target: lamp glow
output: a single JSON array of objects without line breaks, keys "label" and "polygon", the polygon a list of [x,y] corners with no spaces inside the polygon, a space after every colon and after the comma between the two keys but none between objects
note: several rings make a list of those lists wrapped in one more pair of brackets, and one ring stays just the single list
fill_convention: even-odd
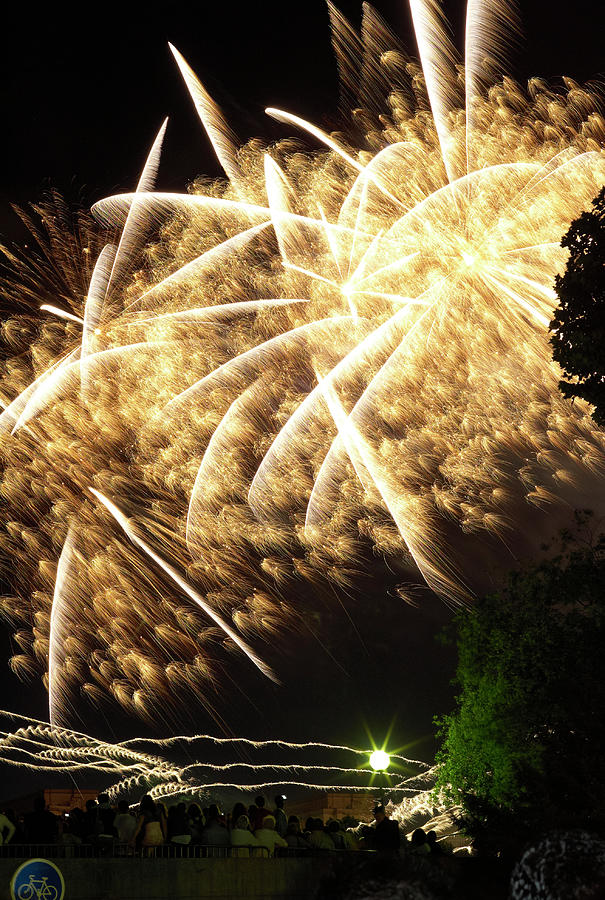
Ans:
[{"label": "lamp glow", "polygon": [[373,770],[378,771],[385,771],[388,767],[390,763],[390,757],[384,750],[376,750],[371,754],[369,762]]}]

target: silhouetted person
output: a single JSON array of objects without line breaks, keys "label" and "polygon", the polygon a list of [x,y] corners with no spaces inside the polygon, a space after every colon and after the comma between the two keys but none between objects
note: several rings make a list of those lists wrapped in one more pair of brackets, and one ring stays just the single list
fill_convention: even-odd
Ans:
[{"label": "silhouetted person", "polygon": [[285,837],[287,830],[288,821],[284,809],[284,804],[286,797],[283,795],[277,795],[275,798],[275,809],[274,813],[275,823],[275,829],[281,837]]},{"label": "silhouetted person", "polygon": [[165,833],[161,814],[150,795],[144,795],[140,803],[136,829],[133,838],[131,842],[143,847],[155,847],[163,844],[165,837]]},{"label": "silhouetted person", "polygon": [[255,831],[255,836],[260,845],[267,848],[270,856],[274,856],[276,847],[288,848],[286,840],[279,835],[275,829],[275,818],[269,814],[264,819],[261,827]]},{"label": "silhouetted person", "polygon": [[13,844],[22,844],[26,842],[25,835],[23,828],[23,817],[18,819],[14,809],[8,808],[4,813],[15,828],[15,832],[11,840]]},{"label": "silhouetted person", "polygon": [[89,799],[86,803],[86,810],[83,817],[82,822],[83,840],[87,843],[94,843],[100,825],[98,816],[97,803],[94,799]]},{"label": "silhouetted person", "polygon": [[309,841],[302,835],[299,818],[293,815],[289,817],[285,839],[290,849],[305,850],[309,850]]},{"label": "silhouetted person", "polygon": [[58,826],[56,817],[46,808],[44,797],[42,796],[34,799],[34,811],[25,815],[25,830],[28,842],[35,844],[49,844],[55,842],[58,834]]},{"label": "silhouetted person", "polygon": [[260,846],[260,843],[254,834],[251,832],[249,819],[245,812],[240,814],[236,820],[234,820],[234,825],[230,833],[230,843],[232,847],[236,847],[240,849],[237,855],[241,856],[244,855],[248,856],[250,854],[241,848],[246,848]]},{"label": "silhouetted person", "polygon": [[208,816],[206,824],[202,831],[200,841],[203,846],[220,846],[225,847],[230,846],[230,841],[229,832],[226,826],[224,817],[220,812],[216,804],[212,804],[208,810]]},{"label": "silhouetted person", "polygon": [[413,833],[411,839],[411,852],[416,855],[427,855],[431,852],[430,847],[427,841],[427,836],[422,828],[418,828]]},{"label": "silhouetted person", "polygon": [[392,821],[387,817],[384,806],[380,804],[373,809],[376,825],[374,832],[374,849],[383,854],[393,854],[400,849],[400,841],[399,828],[396,821]]},{"label": "silhouetted person", "polygon": [[445,851],[441,845],[437,841],[437,835],[435,831],[431,829],[426,835],[426,842],[429,847],[430,853],[436,855],[445,855]]},{"label": "silhouetted person", "polygon": [[335,849],[334,843],[329,835],[324,829],[322,819],[314,817],[311,821],[311,825],[308,840],[311,849],[331,851]]},{"label": "silhouetted person", "polygon": [[358,842],[354,833],[350,830],[344,827],[344,822],[340,822],[340,834],[343,840],[345,850],[355,851],[359,849]]},{"label": "silhouetted person", "polygon": [[109,796],[105,793],[98,795],[97,818],[97,838],[99,843],[108,844],[112,844],[117,835],[117,833],[114,827],[115,811],[110,807]]},{"label": "silhouetted person", "polygon": [[11,820],[4,813],[0,813],[0,844],[6,844],[11,841],[17,829]]},{"label": "silhouetted person", "polygon": [[186,804],[180,801],[177,805],[170,807],[168,815],[167,826],[168,840],[172,843],[178,845],[190,845],[192,836],[188,818]]},{"label": "silhouetted person", "polygon": [[76,835],[82,841],[84,837],[84,811],[79,807],[74,807],[69,814],[69,830],[72,835]]},{"label": "silhouetted person", "polygon": [[231,827],[236,829],[238,820],[242,816],[246,816],[249,820],[248,811],[245,805],[241,802],[236,802],[232,810],[231,815]]},{"label": "silhouetted person", "polygon": [[191,803],[188,808],[187,811],[188,820],[191,833],[191,844],[199,844],[201,840],[201,835],[205,822],[205,818],[200,807],[197,803]]},{"label": "silhouetted person", "polygon": [[128,803],[125,799],[118,802],[118,811],[114,820],[114,827],[116,830],[119,842],[126,844],[130,842],[134,836],[137,826],[137,821],[134,815],[130,812]]},{"label": "silhouetted person", "polygon": [[273,814],[265,806],[265,798],[260,795],[256,797],[254,805],[250,807],[249,813],[250,823],[254,832],[261,827],[265,817]]},{"label": "silhouetted person", "polygon": [[336,850],[342,850],[347,849],[345,845],[345,841],[340,828],[340,824],[338,820],[331,820],[327,826],[327,831],[329,836],[333,843]]}]

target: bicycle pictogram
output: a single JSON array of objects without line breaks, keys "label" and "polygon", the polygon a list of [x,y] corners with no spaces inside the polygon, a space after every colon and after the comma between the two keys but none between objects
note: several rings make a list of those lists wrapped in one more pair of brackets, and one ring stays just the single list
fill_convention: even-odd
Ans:
[{"label": "bicycle pictogram", "polygon": [[58,892],[56,886],[47,884],[48,876],[37,879],[31,874],[28,883],[20,885],[17,891],[17,896],[18,900],[57,900],[58,896]]},{"label": "bicycle pictogram", "polygon": [[56,864],[48,860],[38,858],[29,860],[21,865],[14,873],[11,881],[10,890],[11,900],[63,900],[65,889],[63,876]]}]

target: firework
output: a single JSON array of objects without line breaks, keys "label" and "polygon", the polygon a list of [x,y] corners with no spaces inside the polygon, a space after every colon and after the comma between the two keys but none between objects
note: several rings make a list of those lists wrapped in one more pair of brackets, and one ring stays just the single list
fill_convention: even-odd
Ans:
[{"label": "firework", "polygon": [[[101,741],[85,734],[0,709],[0,722],[10,730],[0,730],[0,762],[16,768],[25,768],[33,772],[78,775],[93,772],[110,785],[109,792],[113,797],[149,790],[156,798],[193,795],[230,789],[256,792],[272,787],[304,787],[322,790],[376,793],[368,760],[371,751],[348,746],[309,742],[304,744],[277,740],[254,741],[243,738],[219,738],[210,735],[176,736],[166,739],[137,738],[118,743]],[[399,799],[403,798],[411,810],[420,794],[424,804],[434,783],[434,770],[425,763],[392,753],[391,760],[393,771],[388,774],[389,792]],[[223,758],[236,757],[232,762],[190,762],[195,758],[206,759],[218,750]],[[244,762],[241,758],[242,749],[260,759],[254,762]],[[309,761],[319,756],[324,764]],[[277,761],[286,754],[288,762]]]},{"label": "firework", "polygon": [[[376,557],[396,567],[404,586],[422,582],[450,603],[465,603],[519,556],[532,554],[576,507],[602,507],[603,439],[584,404],[564,401],[547,339],[555,301],[553,278],[566,264],[560,238],[605,182],[604,126],[595,92],[568,79],[559,91],[534,78],[525,91],[499,72],[515,19],[511,7],[494,0],[469,0],[463,69],[437,0],[410,0],[421,64],[409,60],[376,12],[365,5],[360,38],[332,5],[330,15],[343,92],[355,109],[347,132],[329,135],[290,112],[268,109],[269,115],[324,147],[312,153],[291,138],[266,148],[255,140],[241,148],[217,106],[177,50],[173,54],[227,179],[196,184],[188,195],[155,192],[154,185],[166,123],[162,124],[134,193],[103,199],[92,212],[113,231],[101,251],[93,228],[67,291],[51,281],[39,314],[14,315],[2,327],[11,351],[2,375],[3,493],[7,519],[2,541],[15,592],[2,606],[18,625],[16,670],[47,670],[52,723],[69,722],[82,694],[95,701],[108,695],[141,716],[193,694],[211,710],[209,688],[225,666],[225,654],[243,654],[252,669],[276,679],[270,646],[306,616],[295,600],[301,582],[347,588]],[[36,267],[29,262],[24,297],[35,298]]]}]

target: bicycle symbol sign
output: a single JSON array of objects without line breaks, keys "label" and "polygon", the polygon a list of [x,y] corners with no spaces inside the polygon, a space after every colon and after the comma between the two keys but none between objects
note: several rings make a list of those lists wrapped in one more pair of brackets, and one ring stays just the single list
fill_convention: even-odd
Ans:
[{"label": "bicycle symbol sign", "polygon": [[13,875],[10,886],[10,892],[11,900],[63,900],[65,892],[64,880],[61,872],[55,864],[47,860],[38,858],[28,860],[19,867]]}]

